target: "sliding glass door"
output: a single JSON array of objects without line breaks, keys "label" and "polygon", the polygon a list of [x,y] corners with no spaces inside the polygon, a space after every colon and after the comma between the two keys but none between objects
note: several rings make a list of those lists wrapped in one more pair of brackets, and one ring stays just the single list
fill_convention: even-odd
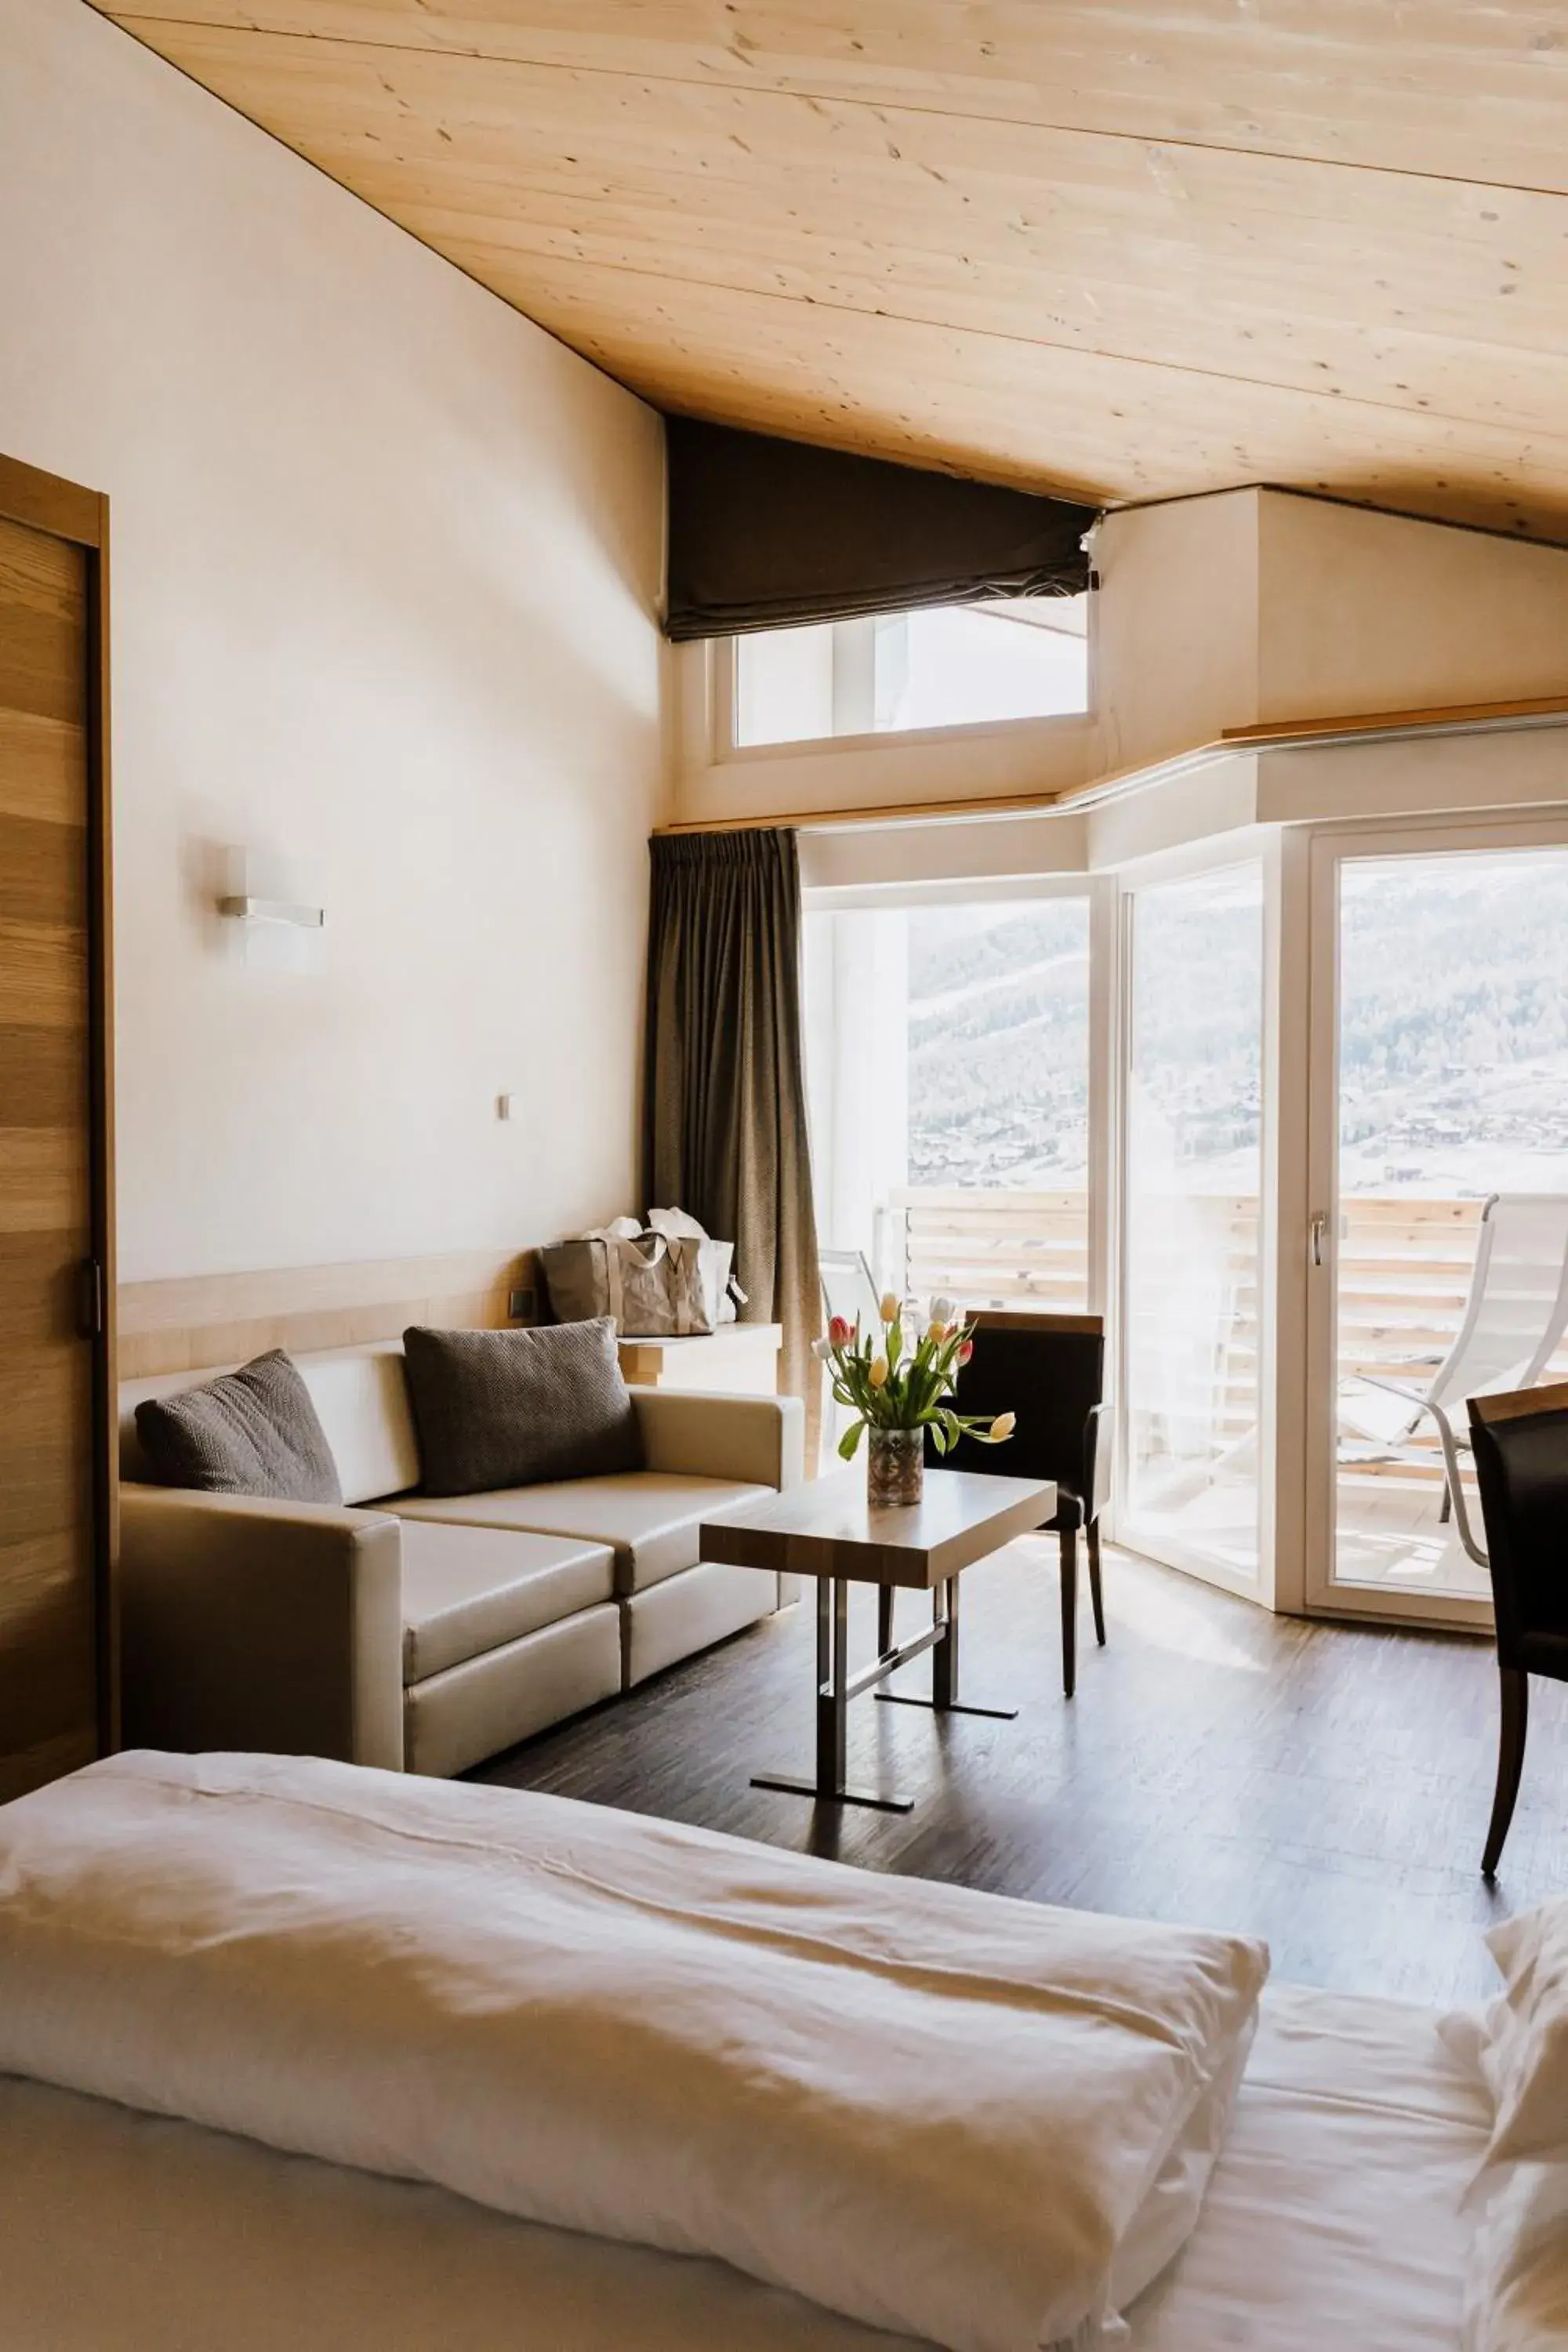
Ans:
[{"label": "sliding glass door", "polygon": [[[1568,838],[1561,825],[1456,826],[1321,837],[1313,852],[1312,1150],[1309,1307],[1315,1429],[1307,1529],[1308,1605],[1329,1610],[1479,1624],[1489,1613],[1484,1535],[1465,1441],[1468,1395],[1568,1374],[1563,1331],[1568,1292]],[[1457,1442],[1446,1458],[1444,1416]]]},{"label": "sliding glass door", "polygon": [[1568,1377],[1568,815],[1254,830],[1227,863],[1181,851],[1107,881],[812,894],[806,923],[807,1055],[819,1223],[830,1278],[849,1310],[887,1288],[994,1306],[1110,1309],[1118,1454],[1111,1533],[1132,1549],[1277,1607],[1479,1626],[1490,1616],[1483,1529],[1466,1443],[1469,1395]]},{"label": "sliding glass door", "polygon": [[1134,887],[1124,900],[1124,1101],[1121,1202],[1121,1445],[1116,1535],[1133,1549],[1244,1591],[1257,1590],[1260,1552],[1259,1247],[1264,1079],[1264,877],[1260,862],[1254,860]]}]

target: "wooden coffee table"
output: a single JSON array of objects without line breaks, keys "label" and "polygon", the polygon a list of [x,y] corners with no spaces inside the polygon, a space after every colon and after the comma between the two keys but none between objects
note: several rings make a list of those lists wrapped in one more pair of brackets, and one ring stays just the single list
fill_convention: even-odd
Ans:
[{"label": "wooden coffee table", "polygon": [[[1057,1488],[1049,1482],[958,1471],[929,1470],[920,1505],[875,1510],[868,1504],[864,1469],[857,1468],[804,1484],[773,1499],[701,1527],[701,1559],[816,1579],[817,1589],[817,1664],[816,1774],[813,1780],[771,1773],[753,1776],[752,1786],[891,1811],[909,1811],[914,1801],[847,1785],[847,1703],[929,1650],[933,1676],[930,1699],[879,1691],[884,1700],[928,1706],[937,1711],[1012,1718],[1016,1709],[964,1706],[958,1697],[960,1572],[1014,1538],[1039,1528],[1056,1512]],[[851,1677],[847,1659],[849,1583],[931,1591],[933,1622],[910,1643],[884,1649],[871,1665]]]}]

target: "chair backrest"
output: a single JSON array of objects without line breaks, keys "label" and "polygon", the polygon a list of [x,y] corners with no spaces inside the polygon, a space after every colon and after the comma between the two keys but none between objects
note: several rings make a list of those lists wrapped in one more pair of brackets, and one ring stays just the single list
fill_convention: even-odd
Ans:
[{"label": "chair backrest", "polygon": [[1487,1533],[1500,1664],[1509,1667],[1522,1664],[1519,1645],[1532,1633],[1568,1634],[1568,1388],[1567,1384],[1471,1399],[1469,1408],[1472,1448]]},{"label": "chair backrest", "polygon": [[875,1328],[880,1304],[869,1266],[864,1254],[858,1251],[818,1251],[818,1260],[826,1317],[841,1316],[852,1325],[858,1315],[865,1328]]},{"label": "chair backrest", "polygon": [[1493,1195],[1483,1212],[1468,1298],[1459,1331],[1429,1391],[1430,1401],[1439,1405],[1484,1392],[1528,1389],[1538,1380],[1562,1339],[1568,1318],[1568,1194],[1520,1194]]},{"label": "chair backrest", "polygon": [[1090,1417],[1104,1399],[1105,1336],[1102,1317],[998,1309],[974,1315],[973,1356],[959,1375],[954,1402],[962,1414],[993,1416],[1010,1410],[1016,1416],[1014,1435],[1000,1447],[966,1438],[943,1457],[928,1444],[926,1459],[933,1465],[1054,1481],[1085,1501],[1092,1494],[1094,1431]]}]

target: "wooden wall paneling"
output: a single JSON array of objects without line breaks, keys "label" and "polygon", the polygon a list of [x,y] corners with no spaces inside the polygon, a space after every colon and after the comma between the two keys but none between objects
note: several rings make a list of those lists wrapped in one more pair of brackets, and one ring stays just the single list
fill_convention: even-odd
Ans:
[{"label": "wooden wall paneling", "polygon": [[116,1730],[111,1655],[113,1478],[104,1408],[112,1376],[111,1332],[91,1330],[86,1269],[111,1250],[112,1160],[107,1113],[110,961],[103,917],[108,818],[101,614],[106,516],[98,496],[8,460],[0,460],[0,1799],[78,1766],[111,1743]]},{"label": "wooden wall paneling", "polygon": [[397,1338],[411,1322],[447,1328],[501,1328],[513,1321],[510,1302],[515,1291],[539,1291],[535,1255],[477,1252],[132,1284],[120,1290],[119,1365],[122,1380],[234,1363],[277,1346],[299,1353]]}]

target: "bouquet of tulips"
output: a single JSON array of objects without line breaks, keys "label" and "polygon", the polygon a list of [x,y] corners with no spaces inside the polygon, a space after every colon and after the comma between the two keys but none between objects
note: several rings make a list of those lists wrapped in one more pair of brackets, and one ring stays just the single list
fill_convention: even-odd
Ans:
[{"label": "bouquet of tulips", "polygon": [[839,1442],[838,1452],[847,1462],[856,1454],[863,1427],[907,1430],[931,1427],[938,1452],[944,1454],[962,1434],[996,1444],[1012,1435],[1016,1417],[1010,1411],[994,1418],[960,1415],[950,1405],[959,1369],[973,1354],[972,1330],[952,1301],[942,1297],[932,1300],[928,1319],[889,1292],[879,1302],[879,1328],[869,1333],[838,1315],[831,1319],[826,1338],[816,1342],[814,1353],[828,1366],[833,1398],[859,1415]]}]

